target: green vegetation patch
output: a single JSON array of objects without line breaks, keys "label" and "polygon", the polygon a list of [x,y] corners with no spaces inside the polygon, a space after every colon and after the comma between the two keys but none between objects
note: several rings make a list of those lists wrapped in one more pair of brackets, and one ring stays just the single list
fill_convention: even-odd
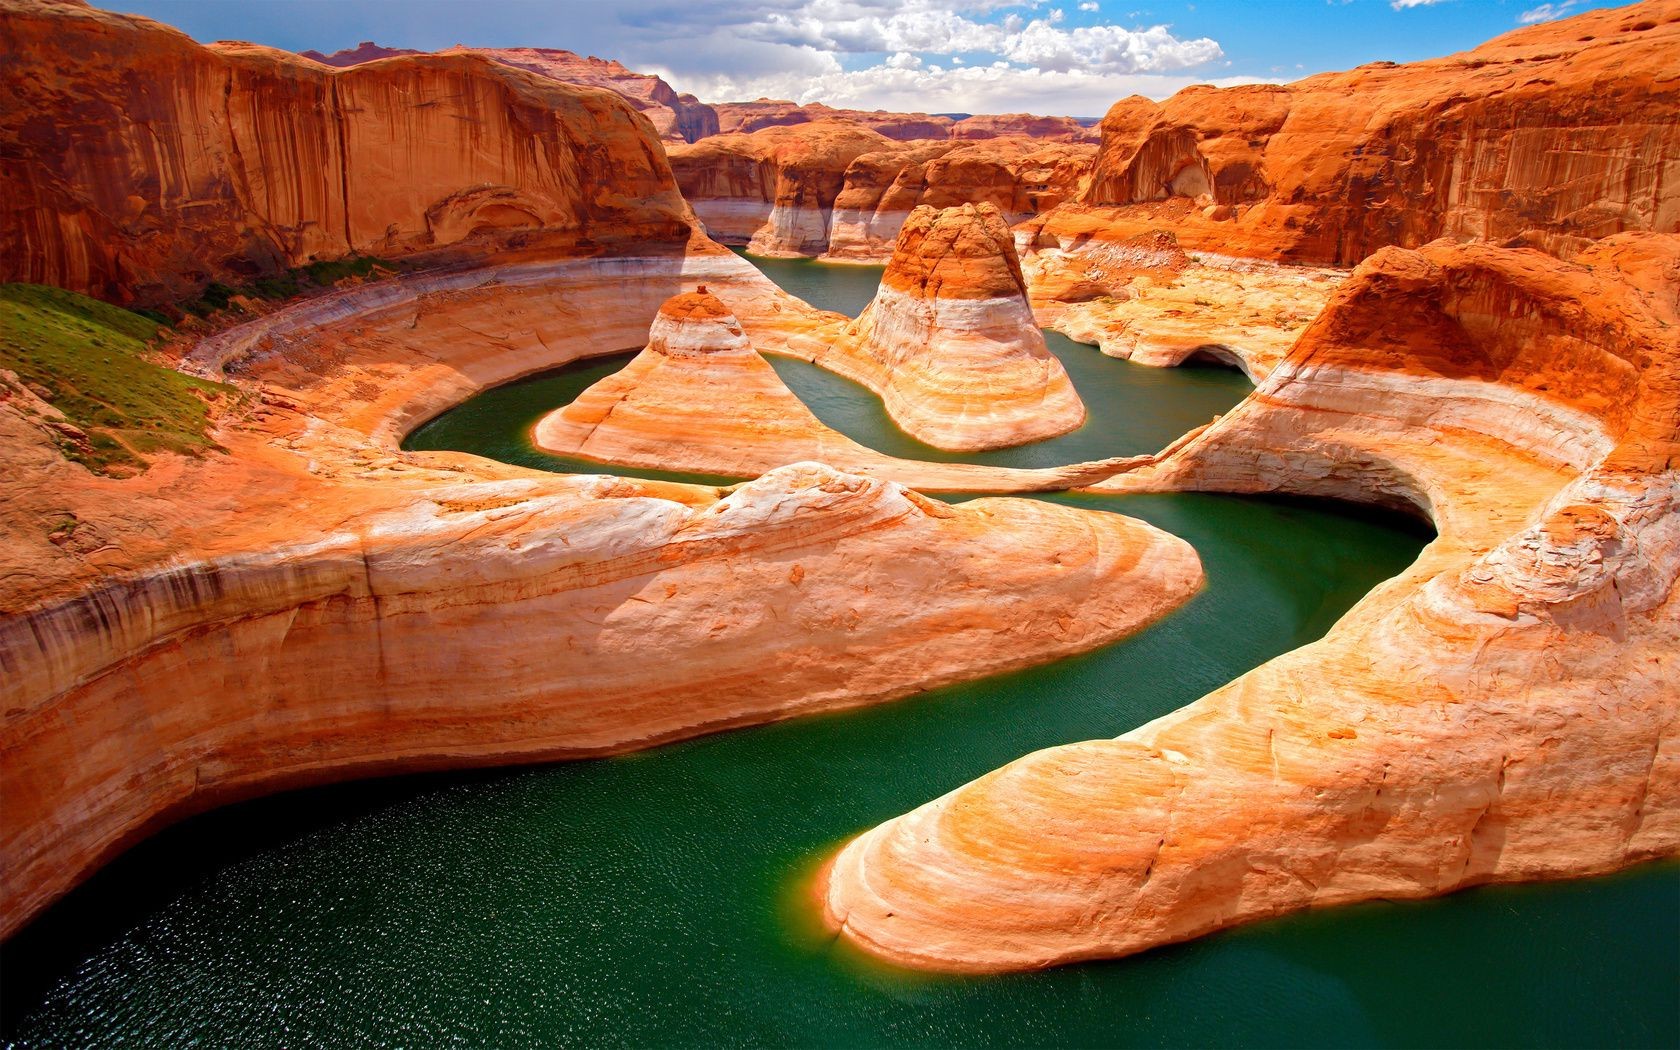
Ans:
[{"label": "green vegetation patch", "polygon": [[198,299],[180,304],[181,309],[200,317],[207,317],[210,313],[228,309],[236,296],[277,301],[289,299],[313,290],[328,288],[348,277],[367,277],[377,269],[396,270],[398,264],[372,256],[355,256],[341,259],[315,262],[255,280],[250,284],[236,287],[216,282],[209,283]]},{"label": "green vegetation patch", "polygon": [[123,475],[145,468],[147,453],[164,451],[194,454],[216,447],[208,435],[211,402],[234,388],[192,377],[154,362],[147,348],[161,327],[156,320],[77,294],[49,286],[0,283],[0,368],[10,369],[86,435],[85,441],[67,432],[59,442],[64,454],[98,473]]}]

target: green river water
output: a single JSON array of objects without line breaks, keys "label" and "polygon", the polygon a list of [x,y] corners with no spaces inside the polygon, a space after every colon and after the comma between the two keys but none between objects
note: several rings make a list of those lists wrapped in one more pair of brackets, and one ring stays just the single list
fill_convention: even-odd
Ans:
[{"label": "green river water", "polygon": [[[846,838],[1038,747],[1119,733],[1186,703],[1273,656],[1318,637],[1370,587],[1406,567],[1428,536],[1410,522],[1333,505],[1178,493],[1135,497],[1054,496],[1060,502],[1136,515],[1188,539],[1203,557],[1209,585],[1184,608],[1129,640],[1074,658],[865,710],[725,733],[616,759],[346,784],[246,803],[187,821],[129,852],[7,944],[2,952],[5,1038],[19,1046],[385,1046],[632,1045],[1171,1046],[1680,1045],[1680,863],[1654,864],[1602,880],[1479,889],[1428,902],[1368,904],[1287,917],[1117,961],[997,978],[926,976],[880,967],[834,944],[816,928],[800,894],[814,864]],[[1248,384],[1233,371],[1142,369],[1052,337],[1094,416],[1081,432],[990,460],[1027,466],[1152,450],[1238,401]],[[420,429],[408,447],[457,449],[549,469],[603,470],[534,451],[524,436],[533,420],[628,360],[620,354],[488,391]],[[931,456],[890,424],[873,395],[800,362],[775,364],[824,421],[885,452]],[[781,283],[817,304],[856,313],[879,279],[875,270],[754,260]]]}]

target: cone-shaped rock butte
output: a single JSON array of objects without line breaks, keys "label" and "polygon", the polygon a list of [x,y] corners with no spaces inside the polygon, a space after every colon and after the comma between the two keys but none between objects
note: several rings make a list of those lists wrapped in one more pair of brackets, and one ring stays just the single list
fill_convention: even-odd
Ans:
[{"label": "cone-shaped rock butte", "polygon": [[[1433,901],[1343,907],[1250,926],[1126,959],[1006,977],[958,978],[891,971],[836,944],[819,927],[807,889],[813,866],[846,838],[1039,747],[1120,733],[1187,703],[1270,657],[1318,637],[1372,586],[1406,566],[1429,536],[1413,522],[1345,507],[1206,494],[1044,497],[1138,516],[1191,541],[1203,559],[1209,584],[1188,606],[1138,635],[1090,654],[869,709],[731,732],[615,759],[348,784],[250,802],[185,822],[123,856],[4,947],[4,1035],[18,1045],[527,1045],[531,1044],[1154,1045],[1674,1044],[1680,1041],[1680,862],[1658,863],[1599,880],[1477,889]],[[823,421],[875,449],[905,457],[1037,466],[1152,450],[1236,403],[1249,387],[1235,371],[1135,367],[1050,335],[1092,415],[1082,430],[1028,447],[974,455],[941,454],[896,430],[871,392],[799,361],[771,360]],[[629,359],[615,354],[486,392],[417,430],[409,447],[466,451],[529,466],[721,483],[734,480],[613,468],[539,453],[527,441],[529,425]],[[873,292],[879,269],[755,259],[775,281],[818,305],[855,315]]]}]

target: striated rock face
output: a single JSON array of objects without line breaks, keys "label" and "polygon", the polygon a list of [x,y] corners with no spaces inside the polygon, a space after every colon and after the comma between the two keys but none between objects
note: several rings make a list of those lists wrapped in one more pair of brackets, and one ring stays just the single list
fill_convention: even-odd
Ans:
[{"label": "striated rock face", "polygon": [[1160,105],[1136,96],[1117,103],[1102,121],[1102,149],[1080,208],[1068,208],[1049,227],[1072,235],[1096,225],[1118,240],[1151,227],[1170,226],[1190,248],[1235,255],[1350,266],[1386,244],[1413,248],[1439,237],[1523,242],[1566,255],[1599,237],[1625,230],[1680,231],[1680,78],[1672,58],[1680,48],[1680,0],[1651,0],[1518,30],[1461,55],[1411,64],[1378,63],[1281,86],[1190,87]]},{"label": "striated rock face", "polygon": [[203,47],[159,23],[51,0],[8,0],[0,9],[0,47],[12,58],[0,68],[0,87],[14,103],[0,120],[0,147],[10,159],[0,174],[0,279],[48,283],[129,304],[189,298],[208,280],[239,281],[288,265],[357,251],[393,256],[485,236],[543,238],[565,251],[648,240],[679,244],[690,235],[690,218],[647,122],[615,95],[565,85],[472,55],[398,57],[337,71],[283,52],[242,44]]},{"label": "striated rock face", "polygon": [[994,205],[1010,224],[1034,216],[1076,196],[1095,153],[1089,146],[1052,144],[1014,137],[967,144],[961,142],[920,144],[864,154],[853,160],[845,173],[843,186],[834,203],[832,229],[825,257],[834,260],[878,262],[887,260],[908,213],[920,205],[942,208],[968,203]]},{"label": "striated rock face", "polygon": [[1116,241],[1094,236],[1063,251],[1035,220],[1016,228],[1017,243],[1023,244],[1022,266],[1038,323],[1077,340],[1097,345],[1105,354],[1152,366],[1174,366],[1190,361],[1210,361],[1237,367],[1257,382],[1268,375],[1345,277],[1347,271],[1185,252],[1172,232],[1154,230]]},{"label": "striated rock face", "polygon": [[801,105],[788,101],[761,98],[751,102],[719,103],[714,106],[719,118],[719,134],[748,134],[772,127],[784,127],[812,123],[848,123],[869,129],[889,139],[904,141],[948,138],[955,122],[948,117],[918,113],[912,114],[832,108],[819,102]]},{"label": "striated rock face", "polygon": [[1012,222],[1038,214],[1076,196],[1096,152],[1088,145],[1052,144],[1021,138],[972,143],[946,141],[898,143],[842,121],[772,128],[749,135],[725,135],[671,151],[671,164],[684,194],[715,239],[769,255],[823,255],[832,260],[885,262],[907,215],[917,206],[949,207],[965,203],[992,203]]},{"label": "striated rock face", "polygon": [[683,193],[713,238],[727,244],[744,244],[754,253],[770,256],[818,255],[829,243],[833,204],[841,191],[847,169],[856,157],[885,148],[890,141],[877,133],[849,123],[827,122],[796,127],[772,127],[750,135],[723,135],[671,149],[671,165]]},{"label": "striated rock face", "polygon": [[1014,137],[1028,137],[1039,140],[1094,144],[1100,141],[1100,132],[1098,128],[1070,117],[1048,117],[1020,113],[1014,114],[971,116],[955,123],[949,132],[952,139],[970,141]]},{"label": "striated rock face", "polygon": [[[650,120],[661,139],[672,142],[693,141],[719,132],[717,112],[690,95],[680,95],[661,77],[633,72],[618,62],[583,56],[567,50],[548,48],[480,48],[454,47],[441,54],[474,54],[562,82],[611,91],[619,95]],[[326,55],[313,51],[302,52],[303,57],[341,68],[388,57],[423,54],[414,50],[382,48],[368,41],[356,47]]]},{"label": "striated rock face", "polygon": [[[747,332],[726,304],[703,287],[671,298],[659,309],[643,352],[622,370],[598,381],[570,404],[545,415],[533,431],[534,444],[552,452],[620,464],[750,477],[800,459],[817,460],[841,469],[935,491],[1012,492],[1064,489],[1105,477],[1128,460],[1113,460],[1060,468],[1020,469],[902,460],[866,448],[821,423],[754,347]],[[790,325],[779,303],[761,303],[751,287],[735,285],[727,293],[751,312],[762,344],[784,352],[789,341],[829,338],[845,320],[837,315],[818,315]]]},{"label": "striated rock face", "polygon": [[902,963],[942,969],[1002,971],[1128,953],[1296,909],[1373,898],[1425,897],[1480,883],[1594,874],[1680,851],[1680,598],[1680,344],[1680,237],[1625,233],[1584,252],[1574,265],[1534,251],[1436,243],[1416,252],[1386,247],[1364,262],[1254,396],[1163,461],[1103,484],[1117,490],[1283,491],[1411,506],[1433,518],[1440,533],[1408,572],[1368,595],[1319,642],[1276,659],[1190,706],[1117,738],[1056,747],[1026,757],[857,838],[835,858],[821,892],[828,919],[855,944]]},{"label": "striated rock face", "polygon": [[1100,133],[1089,123],[1066,117],[1050,117],[1022,114],[961,116],[913,114],[833,108],[818,102],[801,105],[790,101],[761,98],[752,102],[716,103],[721,133],[750,133],[770,127],[837,121],[856,124],[898,141],[949,139],[967,141],[1014,137],[1027,137],[1047,142],[1098,143]]},{"label": "striated rock face", "polygon": [[1027,301],[1021,271],[1003,214],[989,204],[945,208],[917,207],[904,223],[878,293],[870,305],[829,344],[790,343],[789,350],[869,386],[880,394],[890,415],[906,432],[931,445],[947,449],[988,449],[1020,444],[1075,430],[1085,421],[1085,409],[1059,361],[1049,353]]}]

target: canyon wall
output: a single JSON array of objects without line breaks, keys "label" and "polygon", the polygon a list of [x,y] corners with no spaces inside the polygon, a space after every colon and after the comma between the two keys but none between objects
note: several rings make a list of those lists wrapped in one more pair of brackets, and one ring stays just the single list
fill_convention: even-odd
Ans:
[{"label": "canyon wall", "polygon": [[808,256],[822,253],[829,241],[834,203],[842,189],[847,169],[857,157],[887,148],[891,141],[874,131],[846,122],[825,122],[791,127],[773,126],[749,135],[724,134],[670,150],[670,162],[677,182],[711,237],[723,243],[746,245],[750,251],[767,256]]},{"label": "canyon wall", "polygon": [[236,283],[289,265],[356,252],[395,256],[482,235],[541,236],[574,252],[647,241],[681,243],[691,220],[648,123],[615,94],[565,85],[473,55],[399,57],[337,71],[283,52],[238,43],[205,48],[162,24],[55,0],[7,0],[0,8],[0,45],[11,58],[0,69],[0,87],[12,101],[0,123],[0,145],[9,159],[0,177],[0,279],[47,283],[124,303],[148,304],[190,297],[209,280]]},{"label": "canyon wall", "polygon": [[[561,82],[611,91],[618,94],[650,120],[661,139],[670,142],[690,142],[719,133],[718,112],[691,95],[679,94],[659,76],[637,73],[616,62],[554,48],[480,48],[454,47],[440,54],[475,54]],[[304,50],[302,56],[340,69],[384,58],[423,54],[410,49],[389,49],[364,41],[355,48],[327,54]]]},{"label": "canyon wall", "polygon": [[753,101],[715,104],[721,133],[750,133],[770,127],[839,121],[864,126],[896,141],[952,139],[968,141],[1010,137],[1029,137],[1048,142],[1097,143],[1100,133],[1089,123],[1069,117],[1047,117],[1021,113],[996,115],[936,115],[836,108],[817,102],[801,105],[790,101],[761,98]]},{"label": "canyon wall", "polygon": [[1114,739],[1070,744],[1035,753],[866,833],[842,849],[822,881],[822,906],[842,937],[897,962],[946,970],[1007,970],[1126,954],[1298,909],[1367,899],[1425,897],[1480,883],[1589,875],[1680,852],[1680,402],[1680,237],[1631,232],[1607,239],[1568,263],[1533,250],[1439,243],[1414,251],[1386,247],[1365,260],[1250,399],[1163,459],[1100,483],[1100,490],[1286,492],[1381,503],[1429,514],[1440,533],[1407,572],[1370,593],[1320,641],[1273,660],[1193,704]]},{"label": "canyon wall", "polygon": [[1525,243],[1566,255],[1602,237],[1625,230],[1680,231],[1680,0],[1649,0],[1624,8],[1599,10],[1513,32],[1459,55],[1410,64],[1376,63],[1281,86],[1191,87],[1160,104],[1136,96],[1116,103],[1102,122],[1102,147],[1083,197],[1045,225],[1064,245],[1083,236],[1123,239],[1153,227],[1172,229],[1193,251],[1350,266],[1383,246],[1417,247],[1439,237]]},{"label": "canyon wall", "polygon": [[921,204],[941,208],[967,203],[994,204],[1014,222],[1043,212],[1078,195],[1094,154],[1091,146],[1050,143],[1021,138],[995,139],[976,143],[945,141],[895,142],[845,122],[776,126],[748,135],[725,135],[671,151],[671,165],[684,194],[713,238],[764,255],[821,256],[836,260],[884,263],[907,215]]}]

